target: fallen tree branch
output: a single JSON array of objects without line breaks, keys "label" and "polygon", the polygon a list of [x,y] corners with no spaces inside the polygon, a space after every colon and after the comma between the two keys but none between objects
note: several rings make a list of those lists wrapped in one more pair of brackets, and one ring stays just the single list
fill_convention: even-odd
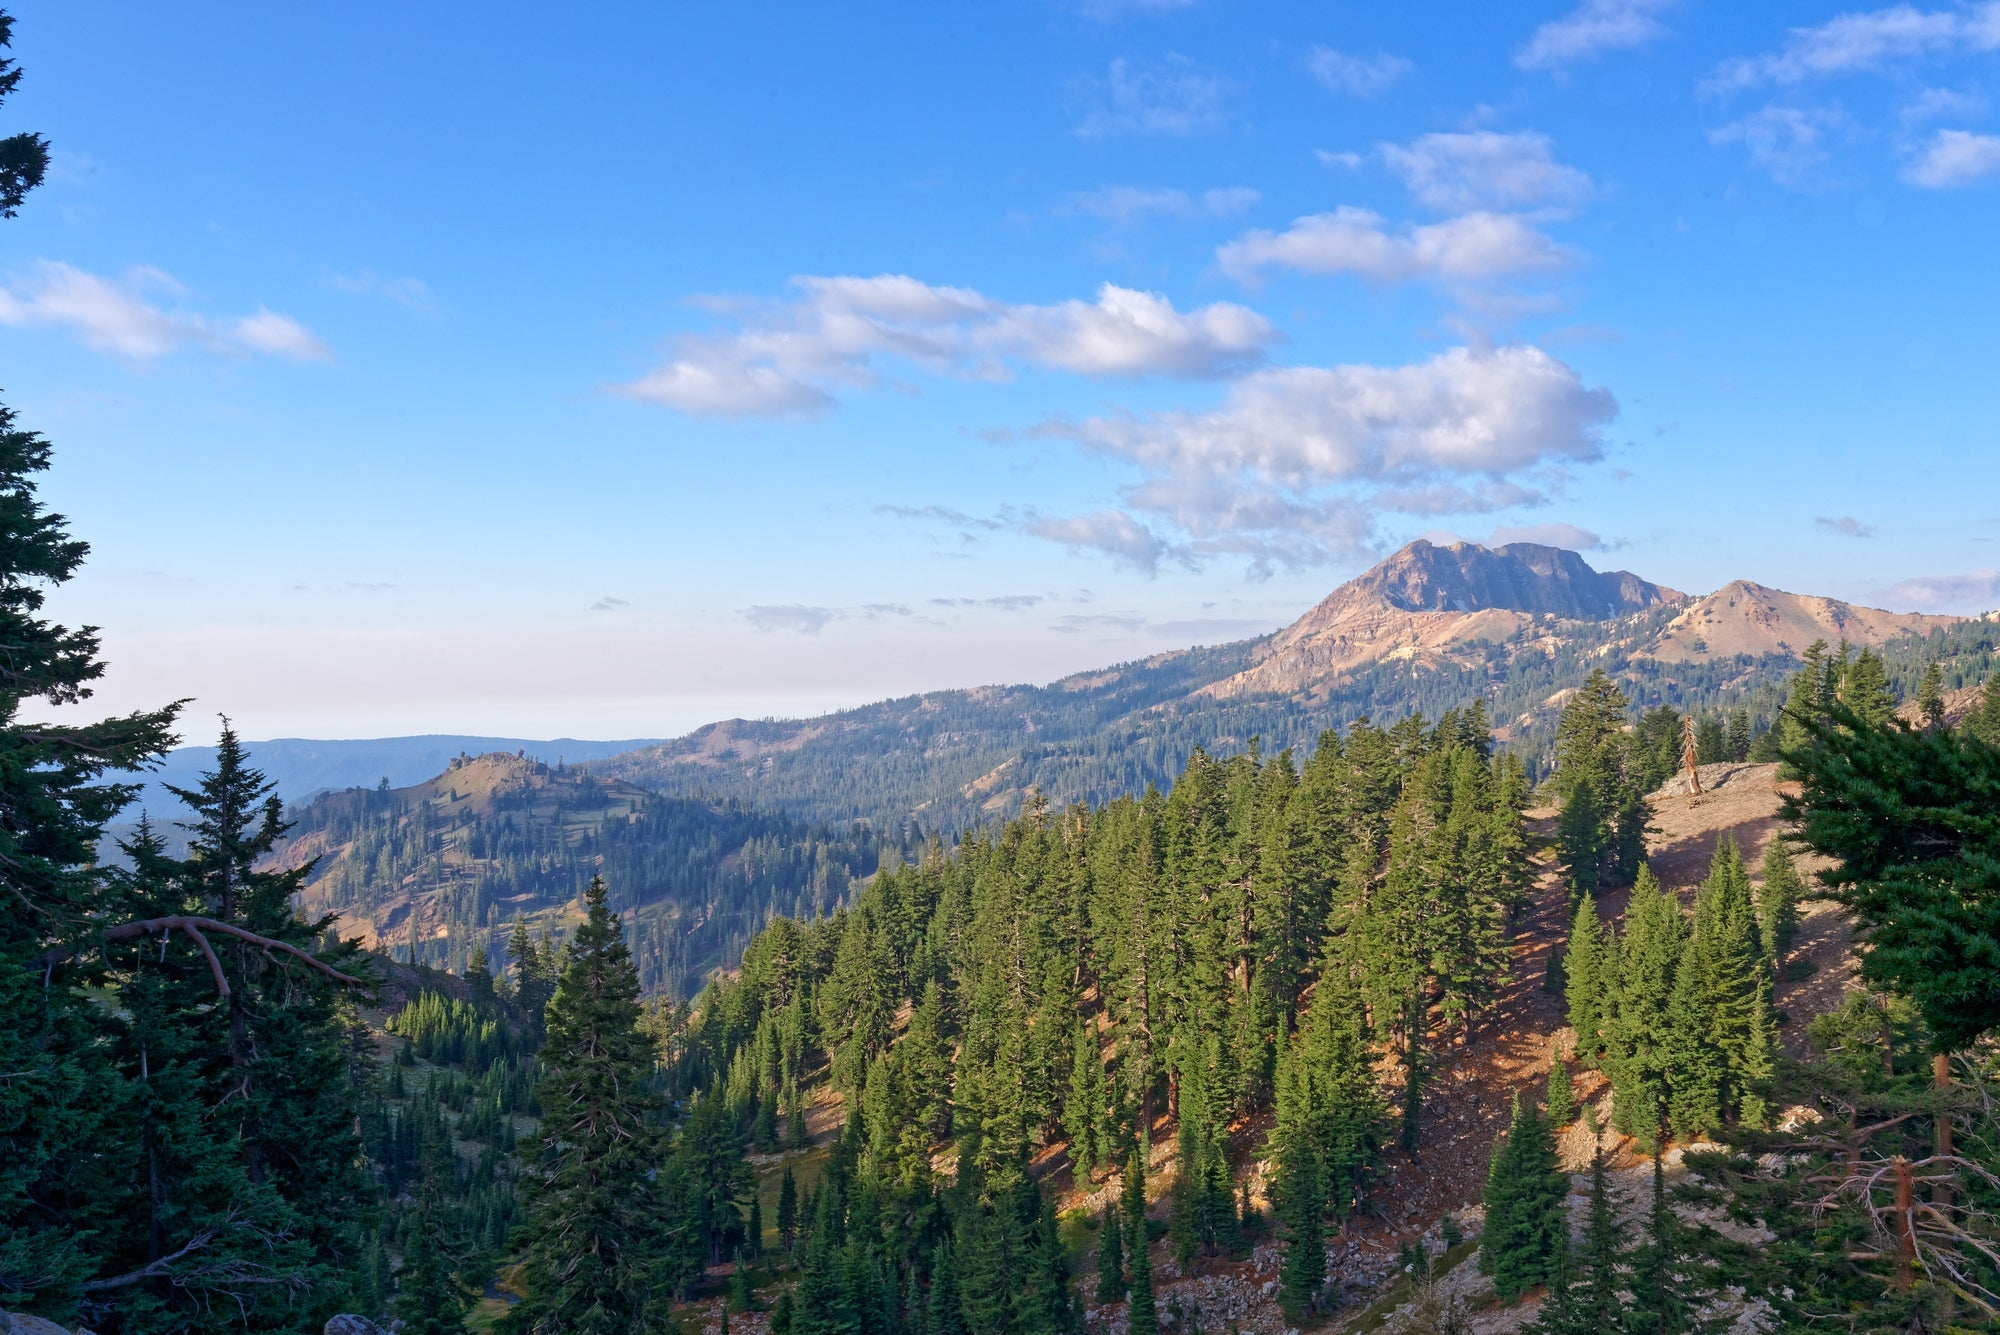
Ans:
[{"label": "fallen tree branch", "polygon": [[179,1250],[119,1276],[84,1282],[79,1291],[86,1293],[114,1290],[168,1274],[172,1264],[190,1253],[206,1246],[215,1237],[213,1229],[198,1234]]},{"label": "fallen tree branch", "polygon": [[[196,915],[173,915],[121,924],[102,930],[101,939],[107,942],[179,931],[188,936],[201,951],[209,966],[219,992],[225,999],[231,995],[231,989],[218,958],[205,933],[219,933],[259,947],[268,955],[271,950],[281,951],[308,965],[334,981],[350,986],[365,987],[367,981],[339,971],[297,946],[220,920]],[[44,953],[31,962],[50,967],[73,957],[74,950],[63,948]]]}]

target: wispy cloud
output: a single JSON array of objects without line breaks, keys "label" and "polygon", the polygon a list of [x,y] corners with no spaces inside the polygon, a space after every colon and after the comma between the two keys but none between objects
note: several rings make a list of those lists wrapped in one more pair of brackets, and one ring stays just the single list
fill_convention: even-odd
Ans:
[{"label": "wispy cloud", "polygon": [[1782,185],[1798,185],[1807,181],[1829,160],[1828,137],[1846,124],[1846,117],[1836,109],[1772,105],[1709,132],[1711,143],[1742,145],[1752,161]]},{"label": "wispy cloud", "polygon": [[1793,28],[1777,51],[1725,60],[1703,84],[1704,92],[1719,96],[1764,86],[1795,86],[1811,80],[1870,72],[1919,60],[2000,49],[2000,1],[1940,10],[1924,10],[1908,4],[1838,15],[1821,25]]},{"label": "wispy cloud", "polygon": [[844,608],[799,604],[773,605],[756,605],[743,609],[741,614],[754,630],[761,633],[786,633],[817,636],[830,624],[844,620],[877,620],[890,617],[905,618],[915,615],[910,607],[899,603],[869,603],[854,607]]},{"label": "wispy cloud", "polygon": [[1122,490],[1123,508],[1037,522],[1027,531],[1076,549],[1101,551],[1147,572],[1169,559],[1193,565],[1216,556],[1243,555],[1255,574],[1352,557],[1366,548],[1378,510],[1436,514],[1488,511],[1540,503],[1547,495],[1539,473],[1602,458],[1602,430],[1618,410],[1609,392],[1585,386],[1574,370],[1536,347],[1514,346],[1491,350],[1456,348],[1414,365],[1302,367],[1262,370],[1231,384],[1220,407],[1207,412],[1178,411],[1096,418],[1050,425],[1090,450],[1136,466],[1141,479]]},{"label": "wispy cloud", "polygon": [[1905,126],[1912,126],[1939,120],[1976,118],[1986,115],[1989,105],[1987,97],[1976,90],[1933,87],[1923,89],[1898,110],[1898,118]]},{"label": "wispy cloud", "polygon": [[1893,609],[1907,608],[1925,612],[1973,614],[2000,608],[2000,571],[1988,569],[1963,574],[1916,577],[1900,581],[1885,588],[1881,595],[1882,601]]},{"label": "wispy cloud", "polygon": [[429,286],[417,278],[388,276],[369,269],[363,269],[351,274],[334,274],[327,280],[328,286],[337,291],[349,294],[379,296],[415,313],[426,314],[436,311],[436,301]]},{"label": "wispy cloud", "polygon": [[1863,522],[1852,516],[1819,516],[1814,519],[1814,526],[1822,531],[1843,537],[1860,539],[1873,537],[1877,531],[1874,526]]},{"label": "wispy cloud", "polygon": [[607,594],[588,606],[587,610],[594,612],[607,612],[631,606],[627,600]]},{"label": "wispy cloud", "polygon": [[1187,136],[1217,130],[1224,122],[1227,81],[1182,55],[1171,54],[1155,63],[1120,57],[1112,60],[1097,93],[1096,102],[1074,129],[1081,138],[1097,139],[1129,135]]},{"label": "wispy cloud", "polygon": [[1602,537],[1594,531],[1566,522],[1552,522],[1532,525],[1497,525],[1486,541],[1486,545],[1499,546],[1515,543],[1527,543],[1556,547],[1579,552],[1602,549],[1607,545]]},{"label": "wispy cloud", "polygon": [[1262,198],[1259,191],[1246,187],[1215,188],[1197,192],[1173,188],[1149,188],[1124,185],[1109,185],[1071,195],[1058,210],[1066,214],[1087,216],[1120,225],[1129,225],[1153,216],[1189,220],[1235,217],[1249,210]]},{"label": "wispy cloud", "polygon": [[1633,49],[1651,44],[1670,33],[1659,17],[1677,6],[1678,0],[1587,0],[1576,9],[1537,28],[1513,58],[1517,67],[1528,70],[1553,69],[1599,56],[1609,51]]},{"label": "wispy cloud", "polygon": [[1351,54],[1323,46],[1314,46],[1308,55],[1305,65],[1312,76],[1326,88],[1346,95],[1365,98],[1379,95],[1411,73],[1415,68],[1412,62],[1404,58],[1383,52],[1366,55]]},{"label": "wispy cloud", "polygon": [[138,267],[115,279],[92,274],[61,262],[44,260],[0,287],[0,325],[63,327],[90,349],[133,361],[147,361],[184,351],[273,356],[294,361],[330,361],[332,353],[320,339],[294,319],[261,307],[250,315],[231,318],[216,318],[163,306],[158,299],[184,295],[185,289],[162,270]]},{"label": "wispy cloud", "polygon": [[981,608],[1005,611],[1022,611],[1039,605],[1047,600],[1045,596],[1037,594],[1019,594],[981,597],[935,597],[928,600],[931,605],[949,608]]},{"label": "wispy cloud", "polygon": [[1266,268],[1286,268],[1314,274],[1353,274],[1372,282],[1391,283],[1419,279],[1473,281],[1560,270],[1572,263],[1573,255],[1535,227],[1514,215],[1480,211],[1432,224],[1392,228],[1380,214],[1345,205],[1331,212],[1300,217],[1282,232],[1255,229],[1219,248],[1216,259],[1223,270],[1242,281],[1255,281]]},{"label": "wispy cloud", "polygon": [[1378,148],[1389,170],[1400,179],[1419,205],[1441,212],[1457,213],[1479,210],[1568,212],[1586,203],[1594,189],[1587,173],[1556,161],[1552,139],[1535,131],[1475,131],[1425,134],[1405,145],[1383,144]]},{"label": "wispy cloud", "polygon": [[1257,364],[1278,333],[1264,317],[1239,304],[1221,302],[1183,312],[1159,294],[1104,284],[1093,303],[1074,299],[1049,305],[1007,304],[966,288],[933,286],[899,274],[874,277],[803,277],[792,280],[796,295],[786,302],[714,305],[739,316],[736,330],[682,339],[669,361],[633,382],[612,387],[614,392],[704,417],[808,417],[831,408],[834,388],[877,384],[882,362],[903,361],[936,373],[1001,380],[1023,365],[1095,377],[1214,377]]},{"label": "wispy cloud", "polygon": [[875,507],[877,513],[905,519],[938,522],[957,527],[996,530],[1009,526],[1000,520],[977,517],[951,507],[933,504],[919,507],[891,504],[883,504]]},{"label": "wispy cloud", "polygon": [[1912,184],[1929,189],[1948,189],[1966,186],[2000,173],[2000,136],[1955,129],[1939,129],[1922,147],[1903,172],[1904,179]]},{"label": "wispy cloud", "polygon": [[837,610],[827,607],[792,604],[788,605],[755,605],[745,609],[742,614],[754,630],[765,633],[784,632],[816,636],[831,622],[841,615]]}]

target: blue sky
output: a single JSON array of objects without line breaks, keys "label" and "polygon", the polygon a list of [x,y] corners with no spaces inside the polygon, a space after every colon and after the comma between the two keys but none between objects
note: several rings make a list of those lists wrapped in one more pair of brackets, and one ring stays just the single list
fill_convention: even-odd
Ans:
[{"label": "blue sky", "polygon": [[0,388],[59,451],[48,492],[96,552],[57,610],[103,626],[114,667],[97,704],[123,708],[194,696],[193,741],[226,709],[250,736],[462,732],[658,736],[720,716],[802,713],[916,689],[1035,678],[1274,627],[1412,536],[1543,537],[1691,592],[1739,577],[1901,609],[1973,611],[2000,605],[2000,384],[1991,322],[2000,304],[2000,4],[1724,6],[1667,0],[1384,6],[1131,2],[865,6],[198,5],[16,0],[15,52],[28,76],[0,118],[54,140],[51,180],[0,233]]}]

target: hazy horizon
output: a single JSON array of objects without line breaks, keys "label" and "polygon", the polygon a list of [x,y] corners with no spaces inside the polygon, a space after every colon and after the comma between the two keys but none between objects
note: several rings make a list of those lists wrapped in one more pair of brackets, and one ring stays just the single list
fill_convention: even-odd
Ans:
[{"label": "hazy horizon", "polygon": [[0,296],[9,403],[56,447],[45,495],[95,551],[51,613],[102,627],[111,670],[92,707],[123,712],[189,696],[186,737],[205,742],[222,711],[248,736],[672,736],[717,718],[809,715],[926,689],[1028,681],[1276,628],[1412,537],[1546,540],[1691,593],[1739,578],[1896,610],[1979,612],[2000,603],[1990,319],[2000,282],[1987,256],[2000,223],[2000,9],[1993,5],[1713,7],[1653,0],[1328,13],[1183,0],[1065,0],[1010,11],[596,8],[588,12],[302,11],[230,2],[194,12],[30,0],[14,7],[25,77],[7,112],[53,142],[50,178],[9,225]]}]

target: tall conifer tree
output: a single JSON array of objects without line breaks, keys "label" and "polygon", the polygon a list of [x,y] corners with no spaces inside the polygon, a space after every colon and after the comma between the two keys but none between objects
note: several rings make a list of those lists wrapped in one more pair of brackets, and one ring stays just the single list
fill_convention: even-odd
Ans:
[{"label": "tall conifer tree", "polygon": [[1494,1153],[1485,1192],[1486,1224],[1481,1240],[1480,1269],[1493,1277],[1496,1294],[1504,1301],[1513,1301],[1530,1288],[1547,1282],[1553,1275],[1568,1232],[1563,1203],[1568,1191],[1568,1176],[1556,1170],[1555,1146],[1549,1127],[1533,1104],[1517,1099],[1509,1132]]},{"label": "tall conifer tree", "polygon": [[545,1074],[537,1090],[544,1120],[524,1175],[526,1222],[519,1239],[528,1296],[508,1314],[508,1329],[530,1335],[616,1335],[658,1329],[666,1316],[654,1283],[663,1205],[652,1173],[659,1160],[659,1138],[652,1124],[657,1102],[646,1086],[653,1055],[639,1028],[638,980],[618,919],[608,908],[605,884],[595,877],[585,893],[586,917],[571,940],[547,1015],[548,1038],[541,1054]]}]

